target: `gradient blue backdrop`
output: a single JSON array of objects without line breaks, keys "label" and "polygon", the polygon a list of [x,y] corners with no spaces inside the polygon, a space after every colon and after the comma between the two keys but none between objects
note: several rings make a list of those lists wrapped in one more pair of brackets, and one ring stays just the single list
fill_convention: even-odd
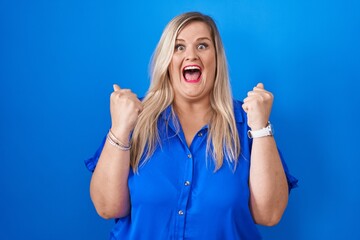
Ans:
[{"label": "gradient blue backdrop", "polygon": [[243,99],[251,88],[260,80],[276,96],[271,118],[277,130],[276,139],[285,156],[292,173],[300,179],[299,188],[292,192],[287,210],[280,224],[273,228],[260,227],[265,239],[291,239],[298,240],[327,239],[359,239],[360,191],[359,113],[360,47],[360,1],[305,0],[299,1],[277,0],[270,1],[256,0],[221,1],[217,0],[117,1],[23,0],[1,0],[0,5],[0,167],[0,240],[15,239],[106,239],[114,221],[106,221],[97,216],[88,194],[90,175],[82,162],[94,152],[109,127],[109,95],[115,82],[126,88],[130,88],[139,95],[144,95],[149,84],[148,69],[149,60],[165,25],[172,17],[185,11],[199,10],[216,18],[226,48],[235,98]]}]

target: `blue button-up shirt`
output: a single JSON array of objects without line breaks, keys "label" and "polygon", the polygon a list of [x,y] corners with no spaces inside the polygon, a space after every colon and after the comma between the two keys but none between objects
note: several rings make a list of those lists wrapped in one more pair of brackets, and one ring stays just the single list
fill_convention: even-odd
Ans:
[{"label": "blue button-up shirt", "polygon": [[[206,151],[208,126],[204,126],[195,136],[190,146],[187,146],[180,123],[175,118],[180,129],[176,128],[171,118],[171,107],[167,108],[161,115],[158,122],[158,126],[161,143],[147,162],[139,168],[139,173],[134,173],[130,170],[128,181],[131,201],[131,210],[129,215],[116,220],[116,224],[111,233],[111,239],[189,239],[206,240],[247,239],[255,240],[261,238],[253,219],[249,207],[249,185],[248,187],[250,165],[251,141],[247,136],[248,127],[246,121],[246,115],[241,106],[242,102],[234,101],[234,112],[240,139],[241,151],[236,168],[225,159],[223,165],[218,171],[214,172],[215,166],[212,158]],[[92,158],[85,162],[89,170],[94,170],[105,141],[105,139],[98,150]],[[287,167],[282,158],[284,168],[290,189],[296,185],[297,180],[289,174]]]}]

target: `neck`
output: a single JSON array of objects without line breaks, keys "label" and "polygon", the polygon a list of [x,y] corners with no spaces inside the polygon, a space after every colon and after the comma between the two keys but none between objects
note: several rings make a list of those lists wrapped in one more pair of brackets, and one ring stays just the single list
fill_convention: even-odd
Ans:
[{"label": "neck", "polygon": [[209,123],[212,116],[212,109],[210,104],[210,100],[208,101],[194,102],[178,101],[174,100],[173,107],[178,117],[183,128],[187,128],[190,124],[192,129],[193,128],[194,128],[198,130],[205,125]]},{"label": "neck", "polygon": [[195,102],[191,102],[179,101],[174,100],[173,105],[174,109],[177,114],[179,118],[190,117],[202,118],[202,119],[209,115],[211,115],[211,108],[210,101]]},{"label": "neck", "polygon": [[209,123],[212,116],[212,110],[210,102],[194,102],[174,101],[173,106],[174,110],[178,117],[184,133],[188,146],[190,146],[194,136],[201,128]]}]

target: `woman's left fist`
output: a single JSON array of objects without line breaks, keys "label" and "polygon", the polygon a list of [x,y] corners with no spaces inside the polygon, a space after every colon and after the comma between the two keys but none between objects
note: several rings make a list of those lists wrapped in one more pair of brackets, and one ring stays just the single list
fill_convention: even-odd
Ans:
[{"label": "woman's left fist", "polygon": [[266,127],[267,123],[268,123],[272,107],[273,101],[273,93],[269,92],[264,89],[264,85],[262,83],[258,83],[253,89],[253,90],[248,92],[247,96],[244,100],[244,104],[242,106],[244,110],[247,114],[249,127],[253,130],[257,130]]}]

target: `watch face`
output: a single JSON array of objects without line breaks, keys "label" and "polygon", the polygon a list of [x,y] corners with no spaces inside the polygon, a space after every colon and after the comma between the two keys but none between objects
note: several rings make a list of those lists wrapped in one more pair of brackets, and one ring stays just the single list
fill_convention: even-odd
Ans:
[{"label": "watch face", "polygon": [[274,129],[272,124],[270,122],[268,126],[270,134],[273,135],[274,135]]},{"label": "watch face", "polygon": [[252,137],[251,130],[247,130],[249,131],[247,133],[249,138],[251,139]]}]

